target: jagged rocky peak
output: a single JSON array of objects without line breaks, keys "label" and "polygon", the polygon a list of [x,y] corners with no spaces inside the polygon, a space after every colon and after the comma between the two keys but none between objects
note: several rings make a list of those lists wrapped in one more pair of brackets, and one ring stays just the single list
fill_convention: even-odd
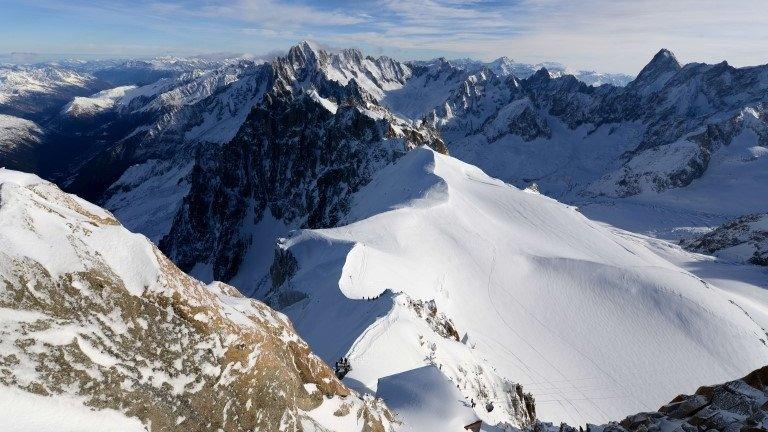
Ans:
[{"label": "jagged rocky peak", "polygon": [[647,86],[652,87],[652,90],[658,90],[673,75],[679,71],[682,67],[673,53],[666,49],[661,49],[652,59],[640,72],[637,77],[630,85],[633,87]]},{"label": "jagged rocky peak", "polygon": [[667,49],[662,49],[656,53],[652,59],[641,71],[638,76],[638,78],[645,74],[655,72],[663,72],[676,71],[681,69],[681,65],[674,54]]},{"label": "jagged rocky peak", "polygon": [[[235,288],[221,283],[204,284],[183,273],[144,237],[129,232],[109,213],[32,175],[0,169],[0,308],[0,385],[0,400],[14,399],[14,419],[39,419],[32,429],[59,430],[60,425],[45,422],[66,421],[70,415],[88,415],[91,420],[113,419],[115,423],[100,430],[209,431],[213,430],[316,431],[389,431],[391,414],[381,403],[348,390],[298,336],[288,319],[260,302],[243,297]],[[99,430],[79,423],[76,430]]]},{"label": "jagged rocky peak", "polygon": [[414,75],[422,75],[426,74],[427,76],[435,81],[444,75],[453,76],[457,74],[467,74],[466,70],[443,57],[440,57],[429,61],[417,62],[411,62],[410,64],[414,70]]},{"label": "jagged rocky peak", "polygon": [[486,65],[491,71],[500,76],[504,76],[509,75],[514,73],[515,61],[511,59],[506,56],[502,56],[494,60]]},{"label": "jagged rocky peak", "polygon": [[292,61],[301,61],[305,64],[309,62],[317,61],[317,59],[327,57],[327,53],[319,47],[316,43],[305,40],[290,48],[288,54],[288,58]]},{"label": "jagged rocky peak", "polygon": [[490,63],[493,64],[512,64],[517,63],[512,59],[506,56],[502,56]]},{"label": "jagged rocky peak", "polygon": [[303,88],[313,85],[323,85],[317,79],[333,81],[341,85],[347,85],[353,81],[372,98],[378,100],[384,97],[386,91],[402,87],[411,75],[411,71],[408,66],[387,57],[373,58],[365,55],[358,49],[347,49],[331,52],[323,50],[315,44],[306,41],[291,48],[285,57],[279,57],[273,63],[279,73],[288,71],[285,81],[294,81]]},{"label": "jagged rocky peak", "polygon": [[530,78],[528,78],[529,82],[534,83],[546,83],[552,80],[552,77],[549,71],[546,67],[542,67],[536,71]]},{"label": "jagged rocky peak", "polygon": [[358,64],[362,63],[365,58],[364,54],[359,50],[354,48],[347,48],[349,49],[344,49],[339,52],[340,59],[350,62],[353,62]]}]

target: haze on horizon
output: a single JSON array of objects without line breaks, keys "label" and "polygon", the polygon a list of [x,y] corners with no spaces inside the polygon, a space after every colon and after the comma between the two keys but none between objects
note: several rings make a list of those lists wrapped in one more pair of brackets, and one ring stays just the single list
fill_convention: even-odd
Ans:
[{"label": "haze on horizon", "polygon": [[417,4],[403,0],[362,1],[344,0],[317,1],[305,0],[211,0],[201,1],[179,0],[74,0],[63,2],[52,0],[0,0],[0,53],[38,53],[45,57],[141,57],[159,55],[193,55],[219,52],[260,54],[284,49],[306,38],[331,47],[357,47],[372,55],[384,54],[399,59],[425,59],[443,56],[450,58],[470,57],[486,60],[506,56],[522,62],[558,61],[573,68],[636,74],[661,47],[672,50],[682,62],[718,62],[725,60],[736,66],[768,64],[768,1],[744,0],[738,3],[714,0],[583,1],[549,0],[482,1],[478,0],[426,0]]}]

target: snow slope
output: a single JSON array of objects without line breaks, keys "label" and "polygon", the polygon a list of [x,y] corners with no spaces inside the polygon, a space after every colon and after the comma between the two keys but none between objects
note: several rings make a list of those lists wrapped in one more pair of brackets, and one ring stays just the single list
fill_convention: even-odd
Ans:
[{"label": "snow slope", "polygon": [[634,242],[642,243],[656,254],[701,278],[721,290],[763,328],[768,330],[768,268],[754,265],[748,265],[686,250],[680,245],[656,238],[622,230],[606,225],[607,229]]},{"label": "snow slope", "polygon": [[[597,423],[658,407],[681,392],[690,392],[703,383],[731,380],[761,366],[768,357],[767,333],[723,292],[653,252],[643,243],[591,221],[572,208],[539,194],[522,191],[490,177],[472,166],[422,148],[411,152],[381,172],[356,195],[346,225],[331,229],[298,231],[280,243],[272,273],[274,290],[300,300],[284,309],[313,349],[328,362],[346,354],[354,367],[346,379],[374,392],[379,378],[433,363],[458,386],[463,395],[480,402],[490,401],[500,408],[488,413],[478,406],[475,413],[487,423],[521,423],[511,408],[510,382],[517,382],[535,395],[538,419],[574,424]],[[431,313],[418,315],[424,307]]]},{"label": "snow slope", "polygon": [[128,92],[136,88],[136,86],[130,85],[117,87],[101,91],[89,97],[76,97],[62,109],[63,114],[76,117],[83,116],[89,116],[99,114],[113,108],[118,101]]},{"label": "snow slope", "polygon": [[106,430],[114,432],[144,432],[148,429],[136,419],[128,417],[116,410],[94,410],[84,405],[75,398],[62,396],[55,398],[47,397],[7,387],[0,387],[0,424],[5,432],[102,432]]},{"label": "snow slope", "polygon": [[446,430],[451,431],[460,431],[465,426],[478,420],[470,406],[470,402],[466,401],[450,381],[435,367],[435,366],[431,365],[379,379],[377,396],[383,399],[398,415],[397,419],[403,423],[403,431],[413,432]]}]

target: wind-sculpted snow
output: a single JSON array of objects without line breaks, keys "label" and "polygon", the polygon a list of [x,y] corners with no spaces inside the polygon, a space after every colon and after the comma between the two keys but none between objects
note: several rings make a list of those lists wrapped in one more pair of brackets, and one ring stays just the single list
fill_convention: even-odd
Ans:
[{"label": "wind-sculpted snow", "polygon": [[404,424],[404,431],[410,432],[439,430],[460,431],[466,426],[473,423],[478,419],[471,408],[471,402],[464,401],[462,396],[452,384],[436,367],[430,365],[417,369],[388,377],[382,378],[379,383],[377,395],[388,402],[397,413],[398,417]]},{"label": "wind-sculpted snow", "polygon": [[0,422],[14,430],[126,430],[202,431],[223,430],[386,432],[392,430],[391,414],[379,401],[350,392],[294,331],[289,319],[261,303],[244,297],[233,287],[217,282],[206,285],[184,274],[144,237],[127,231],[107,212],[32,175],[0,169],[0,385]]},{"label": "wind-sculpted snow", "polygon": [[[525,192],[490,177],[477,168],[422,148],[413,151],[382,171],[353,197],[347,225],[329,229],[300,231],[280,242],[273,271],[282,275],[273,285],[273,299],[288,291],[295,301],[284,309],[300,332],[326,361],[346,354],[354,367],[346,379],[374,392],[379,378],[433,363],[458,386],[464,396],[477,401],[476,414],[488,424],[525,425],[525,416],[511,390],[515,381],[535,396],[538,419],[575,424],[603,422],[660,405],[682,391],[692,391],[702,383],[727,381],[761,366],[768,354],[766,332],[718,289],[655,254],[642,243],[589,220],[573,208],[538,194]],[[419,315],[418,302],[425,302],[459,337]],[[496,407],[490,414],[484,409],[487,401]]]}]

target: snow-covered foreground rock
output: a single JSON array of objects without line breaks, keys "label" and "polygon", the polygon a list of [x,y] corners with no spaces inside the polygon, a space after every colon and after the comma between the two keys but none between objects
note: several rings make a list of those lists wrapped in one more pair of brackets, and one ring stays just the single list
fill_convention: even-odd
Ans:
[{"label": "snow-covered foreground rock", "polygon": [[[575,209],[533,192],[519,190],[484,174],[480,169],[421,147],[385,169],[355,195],[348,215],[339,228],[299,231],[280,242],[271,272],[273,288],[269,299],[282,307],[314,350],[328,362],[346,354],[354,368],[345,380],[364,390],[375,392],[379,378],[435,363],[467,399],[476,401],[475,413],[487,423],[525,424],[527,412],[515,381],[536,397],[536,413],[541,420],[574,424],[599,423],[655,408],[682,392],[691,392],[702,384],[738,378],[762,365],[768,357],[767,333],[719,289],[654,253],[645,243],[587,219]],[[490,413],[484,408],[489,401],[495,407]]]},{"label": "snow-covered foreground rock", "polygon": [[391,413],[371,396],[361,397],[348,390],[296,334],[287,318],[257,301],[244,298],[232,287],[216,282],[207,286],[183,273],[143,236],[126,231],[109,213],[29,174],[0,169],[0,424],[3,430],[24,431],[173,431],[250,430],[273,431],[392,431]]}]

